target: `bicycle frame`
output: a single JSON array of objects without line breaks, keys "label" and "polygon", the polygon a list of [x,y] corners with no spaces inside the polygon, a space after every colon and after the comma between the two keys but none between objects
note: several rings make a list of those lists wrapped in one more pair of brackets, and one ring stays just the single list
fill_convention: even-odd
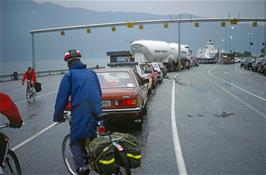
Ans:
[{"label": "bicycle frame", "polygon": [[31,80],[27,80],[26,95],[27,102],[30,103],[34,101],[35,101],[36,95],[36,93]]},{"label": "bicycle frame", "polygon": [[[8,174],[10,173],[14,175],[21,175],[21,168],[17,157],[14,151],[10,150],[9,145],[9,139],[5,134],[0,131],[1,135],[2,134],[4,141],[5,146],[6,146],[4,151],[3,162],[0,163],[4,163],[0,166],[0,173],[3,174],[7,173]],[[0,125],[0,130],[3,128],[9,127],[9,124],[2,124],[4,125]]]},{"label": "bicycle frame", "polygon": [[[125,174],[129,175],[131,174],[129,165],[128,161],[126,157],[125,150],[121,144],[119,143],[122,138],[112,138],[112,134],[108,130],[106,133],[106,129],[104,125],[104,121],[103,119],[97,122],[97,127],[96,132],[97,136],[95,137],[104,137],[109,140],[110,140],[113,146],[114,146],[115,152],[119,153],[116,155],[119,157],[123,157],[121,161],[123,162]],[[85,165],[86,167],[90,167],[90,169],[96,171],[94,168],[95,166],[94,164],[96,163],[93,157],[93,156],[90,155],[90,152],[87,152],[85,148],[84,151],[84,155]],[[71,115],[70,111],[65,111],[64,116],[65,114],[65,119],[68,120],[69,124],[71,123]],[[117,163],[117,169],[120,173],[121,172],[121,167],[123,172],[123,167],[120,166],[120,163]],[[70,166],[66,165],[69,172],[71,172],[71,174],[75,174],[73,173],[73,169],[69,170]],[[70,136],[68,135],[67,135],[64,140],[63,143],[65,142],[67,136],[68,137]],[[64,155],[63,154],[64,160],[66,160],[68,163],[68,159],[65,159]],[[121,159],[116,159],[119,160]]]}]

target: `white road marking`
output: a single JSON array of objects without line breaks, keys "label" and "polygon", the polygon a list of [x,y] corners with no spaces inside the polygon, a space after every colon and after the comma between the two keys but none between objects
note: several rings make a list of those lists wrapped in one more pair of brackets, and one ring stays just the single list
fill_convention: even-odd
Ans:
[{"label": "white road marking", "polygon": [[[176,159],[176,163],[179,173],[179,174],[183,175],[187,175],[187,172],[184,160],[183,155],[181,148],[180,142],[178,134],[177,126],[176,126],[175,109],[175,81],[173,81],[172,94],[171,112],[171,120],[172,134],[174,145],[175,155]],[[177,73],[176,76],[177,78]]]},{"label": "white road marking", "polygon": [[230,82],[216,76],[210,71],[216,67],[212,68],[208,70],[208,74],[219,80],[224,82],[242,91],[248,94],[261,100],[265,102],[266,102],[266,99],[257,95],[254,94],[250,92],[249,91],[242,88]]},{"label": "white road marking", "polygon": [[29,138],[20,143],[12,148],[10,149],[14,151],[18,149],[23,146],[29,142],[33,140],[39,136],[53,127],[58,124],[58,122],[54,122],[56,123],[53,123],[48,126],[35,134]]},{"label": "white road marking", "polygon": [[224,88],[218,84],[216,83],[212,80],[207,77],[208,76],[203,75],[204,78],[211,82],[224,91],[228,94],[230,95],[237,100],[248,107],[249,108],[254,111],[258,114],[265,118],[266,118],[266,115],[262,112],[252,106],[239,98]]},{"label": "white road marking", "polygon": [[[56,91],[53,91],[39,95],[36,96],[36,98],[37,98],[49,95],[53,94],[58,92],[58,90],[54,90]],[[20,100],[15,102],[15,104],[22,103],[27,101],[25,98],[24,100]]]},{"label": "white road marking", "polygon": [[[20,143],[12,148],[10,148],[14,151],[23,146],[26,144],[39,136],[53,127],[59,123],[57,122],[51,124],[50,125],[43,129],[38,132],[29,138]],[[50,95],[55,93],[59,90],[54,90],[56,91],[51,91],[51,92],[36,96],[37,97],[39,97],[37,98],[45,96]],[[22,102],[26,102],[26,98],[25,100],[22,100],[15,102],[17,104]]]}]

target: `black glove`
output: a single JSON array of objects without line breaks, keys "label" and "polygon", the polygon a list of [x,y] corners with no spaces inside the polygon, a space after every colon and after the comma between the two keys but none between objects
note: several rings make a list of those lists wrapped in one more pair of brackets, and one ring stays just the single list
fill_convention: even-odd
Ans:
[{"label": "black glove", "polygon": [[23,124],[23,120],[22,120],[18,122],[11,122],[9,123],[9,127],[16,128],[21,128],[22,124]]}]

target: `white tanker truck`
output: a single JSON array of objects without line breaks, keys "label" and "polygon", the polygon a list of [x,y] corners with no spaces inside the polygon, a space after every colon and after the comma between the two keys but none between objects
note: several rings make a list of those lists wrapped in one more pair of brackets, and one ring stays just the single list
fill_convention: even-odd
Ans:
[{"label": "white tanker truck", "polygon": [[178,44],[176,43],[169,43],[161,41],[145,40],[138,40],[136,41],[135,41],[131,44],[130,51],[133,56],[135,60],[135,62],[163,62],[166,66],[169,72],[170,71],[175,71],[178,67],[178,63],[181,63],[182,68],[186,67],[190,68],[189,67],[191,60],[191,51],[188,45],[181,45],[181,57],[179,60],[178,55],[179,51],[178,48]]}]

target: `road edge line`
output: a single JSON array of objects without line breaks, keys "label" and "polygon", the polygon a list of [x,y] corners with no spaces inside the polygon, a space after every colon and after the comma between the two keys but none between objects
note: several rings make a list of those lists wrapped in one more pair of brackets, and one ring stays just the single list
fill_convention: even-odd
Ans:
[{"label": "road edge line", "polygon": [[178,133],[176,122],[175,113],[175,81],[173,81],[172,92],[171,112],[171,124],[172,132],[173,144],[175,153],[176,163],[179,173],[179,174],[186,175],[187,175],[187,172],[184,160],[183,155],[179,138]]},{"label": "road edge line", "polygon": [[23,141],[17,145],[11,148],[11,150],[15,151],[16,150],[23,146],[29,142],[36,138],[45,132],[53,127],[59,123],[57,122],[55,122],[51,124],[45,128],[38,132],[33,135],[27,139]]}]

